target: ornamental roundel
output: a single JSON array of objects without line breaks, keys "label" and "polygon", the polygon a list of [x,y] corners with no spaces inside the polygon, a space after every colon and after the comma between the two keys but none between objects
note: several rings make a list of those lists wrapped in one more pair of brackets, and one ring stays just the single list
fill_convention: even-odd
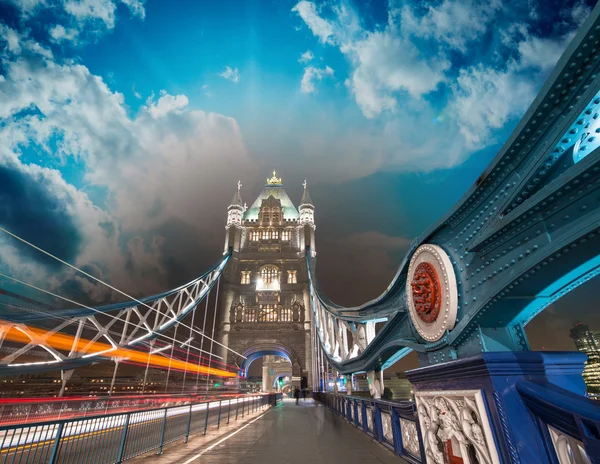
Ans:
[{"label": "ornamental roundel", "polygon": [[411,319],[419,334],[426,340],[432,342],[440,339],[446,330],[451,330],[456,322],[458,302],[456,279],[451,262],[447,254],[439,246],[427,244],[419,247],[415,252],[410,262],[406,287],[407,298]]}]

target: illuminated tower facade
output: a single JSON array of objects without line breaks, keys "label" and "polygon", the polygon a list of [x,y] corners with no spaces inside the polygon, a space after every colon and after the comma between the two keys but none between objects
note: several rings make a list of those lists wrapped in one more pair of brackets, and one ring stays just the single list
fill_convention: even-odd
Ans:
[{"label": "illuminated tower facade", "polygon": [[218,321],[219,341],[241,355],[222,349],[221,354],[229,364],[237,364],[242,375],[246,374],[249,366],[255,359],[266,356],[278,356],[286,359],[291,363],[290,372],[294,386],[312,386],[312,363],[314,338],[311,333],[308,275],[306,263],[306,246],[315,254],[315,234],[314,207],[305,182],[299,209],[293,204],[283,186],[282,180],[273,171],[273,176],[268,179],[262,191],[249,208],[242,202],[240,182],[227,212],[225,252],[232,248],[232,256],[220,283],[219,317]]}]

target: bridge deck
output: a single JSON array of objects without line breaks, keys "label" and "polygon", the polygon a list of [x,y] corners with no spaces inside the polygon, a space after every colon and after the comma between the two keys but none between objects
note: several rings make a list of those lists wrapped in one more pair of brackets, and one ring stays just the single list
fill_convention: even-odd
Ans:
[{"label": "bridge deck", "polygon": [[164,464],[190,464],[194,463],[213,464],[227,464],[231,463],[248,464],[304,464],[308,463],[323,464],[373,463],[398,464],[406,462],[326,408],[312,400],[307,400],[296,406],[294,400],[286,400],[234,435],[208,451],[209,443],[192,438],[188,444],[175,444],[165,449],[165,455],[147,457],[142,461]]}]

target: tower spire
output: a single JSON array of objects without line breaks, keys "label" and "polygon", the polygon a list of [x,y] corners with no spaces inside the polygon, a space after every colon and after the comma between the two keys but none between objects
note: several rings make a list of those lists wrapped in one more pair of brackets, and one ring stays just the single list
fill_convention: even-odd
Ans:
[{"label": "tower spire", "polygon": [[230,206],[239,206],[243,207],[243,203],[241,197],[241,189],[242,185],[241,181],[238,181],[237,186],[237,190],[231,202]]},{"label": "tower spire", "polygon": [[307,183],[306,178],[302,184],[304,188],[303,193],[300,204],[300,206],[305,205],[310,205],[314,206],[311,198],[307,188]]},{"label": "tower spire", "polygon": [[241,225],[242,221],[242,216],[244,212],[244,204],[241,197],[241,189],[242,185],[240,180],[237,184],[237,189],[228,208],[228,214],[227,225]]}]

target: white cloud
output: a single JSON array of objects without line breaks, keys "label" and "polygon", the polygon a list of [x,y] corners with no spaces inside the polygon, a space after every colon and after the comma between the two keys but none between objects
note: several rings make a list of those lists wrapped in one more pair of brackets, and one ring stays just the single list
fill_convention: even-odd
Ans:
[{"label": "white cloud", "polygon": [[425,37],[434,38],[440,43],[464,53],[468,51],[467,45],[478,38],[486,32],[489,22],[493,19],[496,12],[502,5],[499,0],[493,0],[486,2],[476,2],[472,0],[445,0],[435,6],[426,6],[426,13],[418,18],[412,9],[407,5],[397,12],[401,17],[402,28],[405,34],[409,34],[419,37]]},{"label": "white cloud", "polygon": [[455,96],[450,105],[450,112],[455,116],[461,132],[470,148],[475,149],[488,145],[491,132],[504,126],[510,118],[516,117],[525,111],[536,94],[536,88],[532,82],[519,76],[515,65],[511,64],[507,70],[501,71],[479,65],[461,71],[456,81],[455,88]]},{"label": "white cloud", "polygon": [[332,25],[326,20],[320,17],[317,11],[316,5],[312,2],[302,0],[293,7],[292,11],[298,13],[298,14],[312,31],[314,35],[318,37],[322,43],[332,43],[333,29]]},{"label": "white cloud", "polygon": [[554,66],[573,36],[573,32],[558,38],[542,38],[531,35],[525,25],[519,25],[504,37],[505,43],[510,43],[518,52],[518,56],[509,60],[504,68],[498,69],[492,66],[475,65],[461,70],[453,86],[454,96],[449,105],[449,112],[454,116],[469,149],[477,149],[489,144],[494,131],[505,126],[510,119],[517,118],[524,113],[537,94],[539,84]]},{"label": "white cloud", "polygon": [[60,42],[64,40],[69,40],[69,41],[73,40],[78,36],[79,32],[75,29],[71,28],[67,29],[63,26],[59,24],[54,26],[49,30],[50,36],[54,42]]},{"label": "white cloud", "polygon": [[423,55],[406,35],[401,34],[401,16],[397,10],[390,10],[387,26],[381,30],[370,32],[361,28],[356,13],[343,5],[335,8],[336,21],[331,23],[320,17],[313,3],[302,1],[295,6],[292,11],[297,11],[316,37],[325,43],[338,46],[351,62],[353,70],[347,84],[366,118],[378,117],[382,112],[395,110],[398,104],[396,93],[404,91],[414,98],[418,98],[434,90],[445,78],[444,73],[450,66],[450,62],[442,55]]},{"label": "white cloud", "polygon": [[142,96],[136,89],[135,84],[133,84],[132,87],[132,91],[134,95],[135,98],[140,99],[142,98]]},{"label": "white cloud", "polygon": [[389,28],[382,32],[367,33],[365,37],[345,46],[346,52],[350,57],[354,65],[354,70],[350,78],[350,87],[355,97],[357,103],[366,117],[371,118],[375,117],[387,110],[394,110],[397,105],[396,92],[404,91],[414,98],[418,98],[436,89],[440,82],[445,79],[444,73],[450,66],[450,62],[444,58],[432,57],[428,58],[420,54],[418,50],[412,43],[397,35],[394,28]]},{"label": "white cloud", "polygon": [[170,95],[163,89],[160,97],[155,104],[152,97],[147,100],[147,111],[155,119],[159,118],[171,113],[179,112],[188,105],[189,102],[187,96],[183,95],[178,95],[174,96]]},{"label": "white cloud", "polygon": [[[507,22],[501,1],[478,2],[471,0],[442,0],[438,2],[421,2],[418,7],[404,2],[390,2],[387,23],[368,29],[363,26],[356,11],[343,2],[328,2],[318,9],[313,3],[302,1],[291,10],[300,15],[315,37],[324,43],[338,48],[347,58],[350,68],[345,84],[364,116],[375,121],[369,133],[362,127],[365,142],[354,140],[348,153],[355,152],[357,161],[363,157],[360,151],[371,142],[379,147],[371,150],[372,166],[397,166],[403,169],[428,170],[453,166],[467,158],[473,151],[495,143],[498,132],[523,114],[535,96],[544,79],[574,35],[573,24],[580,24],[590,12],[583,1],[561,12],[560,30],[571,30],[562,37],[537,37],[531,34],[527,23],[532,17],[522,16],[524,22]],[[494,34],[493,45],[486,44],[481,55],[469,53],[485,35]],[[310,92],[315,90],[311,67],[306,68],[302,86]],[[510,56],[505,66],[499,66],[499,56]],[[439,89],[442,98],[426,98]],[[348,141],[353,138],[338,134],[338,140]],[[352,171],[354,163],[349,162],[344,166]],[[457,52],[468,58],[456,60]],[[428,136],[414,137],[425,132]]]},{"label": "white cloud", "polygon": [[[0,93],[3,103],[0,108],[0,163],[7,163],[48,185],[48,191],[62,198],[84,239],[75,265],[95,264],[111,281],[125,287],[152,290],[165,285],[169,277],[164,270],[162,251],[173,239],[173,226],[196,238],[209,233],[210,224],[223,220],[224,210],[215,207],[214,200],[231,197],[239,171],[253,172],[255,168],[249,159],[236,120],[225,116],[189,108],[186,95],[172,95],[163,91],[158,99],[150,99],[134,118],[128,115],[123,95],[112,91],[101,78],[92,74],[85,66],[68,61],[62,62],[33,52],[17,56],[5,56],[5,71],[0,84]],[[85,166],[85,188],[97,186],[106,190],[107,211],[95,206],[86,193],[67,183],[58,171],[22,163],[18,155],[25,144],[33,148],[47,161],[74,158]],[[40,113],[17,118],[13,117],[27,108],[37,108]],[[211,236],[210,246],[218,248],[222,238]],[[17,43],[31,51],[36,48],[20,38]],[[32,269],[20,256],[23,271]],[[57,285],[68,275],[56,276]],[[111,225],[112,235],[106,232],[107,223]]]},{"label": "white cloud", "polygon": [[145,18],[145,9],[144,5],[146,0],[122,0],[120,1],[130,9],[131,13],[140,18],[143,19]]},{"label": "white cloud", "polygon": [[225,70],[221,73],[218,75],[220,76],[235,83],[239,82],[241,76],[240,75],[238,68],[232,68],[228,66],[226,66]]},{"label": "white cloud", "polygon": [[203,84],[201,87],[202,93],[207,97],[212,97],[213,95],[208,84]]},{"label": "white cloud", "polygon": [[587,18],[591,12],[591,8],[587,6],[585,0],[581,0],[575,4],[573,8],[570,10],[570,14],[571,18],[575,23],[577,27],[580,27]]},{"label": "white cloud", "polygon": [[334,72],[333,69],[328,66],[324,68],[317,68],[312,66],[308,66],[304,69],[304,73],[301,82],[301,91],[304,93],[312,93],[316,92],[315,81],[319,81],[328,76],[333,76]]},{"label": "white cloud", "polygon": [[84,31],[92,37],[100,32],[114,28],[116,18],[117,4],[121,3],[127,6],[131,14],[143,20],[145,16],[145,0],[57,0],[53,1],[41,0],[12,0],[13,4],[19,9],[24,18],[32,17],[36,13],[45,9],[50,9],[54,12],[65,12],[61,16],[65,23],[53,26],[49,31],[51,40],[55,42],[68,41],[79,43],[82,39],[82,35]]},{"label": "white cloud", "polygon": [[64,10],[80,22],[93,21],[101,21],[107,29],[113,29],[115,22],[115,16],[116,4],[110,0],[65,0],[63,3]]},{"label": "white cloud", "polygon": [[305,64],[311,61],[314,57],[313,53],[309,50],[308,50],[302,54],[298,61],[299,63],[304,64]]}]

